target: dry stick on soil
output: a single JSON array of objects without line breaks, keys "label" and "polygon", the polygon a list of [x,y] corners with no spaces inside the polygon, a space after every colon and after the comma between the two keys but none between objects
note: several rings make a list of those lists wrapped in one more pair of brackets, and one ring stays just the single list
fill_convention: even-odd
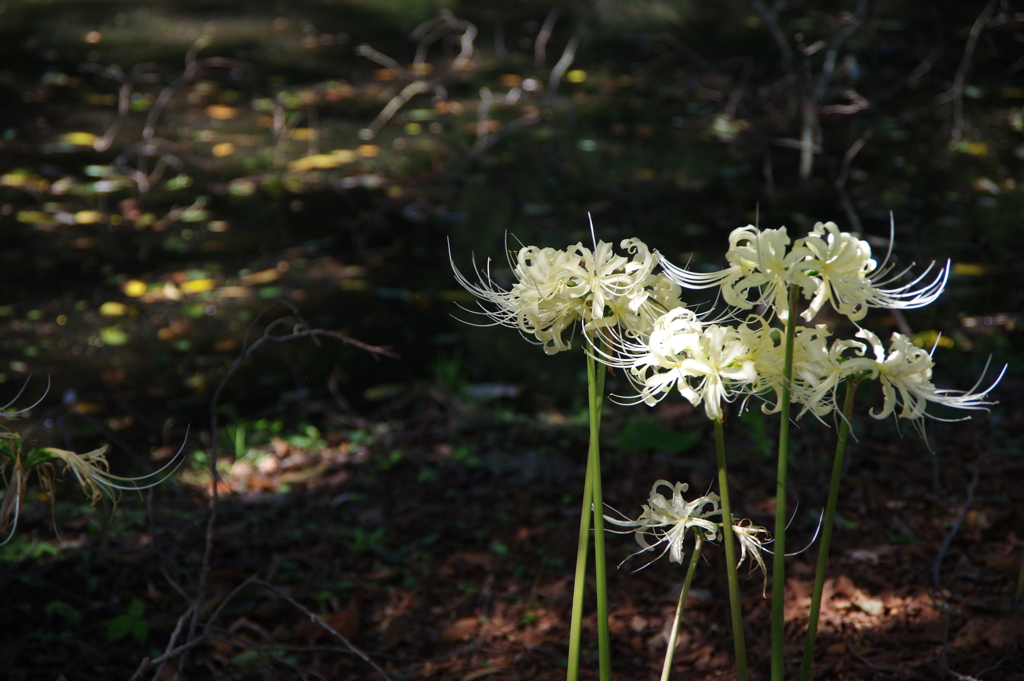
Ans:
[{"label": "dry stick on soil", "polygon": [[535,67],[542,67],[546,58],[546,47],[556,22],[564,8],[566,2],[560,2],[552,8],[542,25],[538,33],[534,43]]},{"label": "dry stick on soil", "polygon": [[885,666],[875,665],[854,649],[854,642],[846,640],[846,650],[872,670],[883,672],[901,672],[928,667],[935,669],[946,675],[951,676],[960,681],[981,681],[981,677],[997,668],[1010,659],[1011,655],[1006,655],[998,662],[974,676],[965,675],[935,664],[931,662],[923,662],[902,666]]},{"label": "dry stick on soil", "polygon": [[427,48],[446,34],[461,32],[459,53],[448,68],[442,73],[432,78],[426,78],[424,74],[408,70],[394,59],[375,50],[367,45],[361,45],[356,50],[356,54],[369,59],[395,72],[400,81],[411,81],[397,94],[392,97],[367,129],[370,133],[369,140],[414,96],[432,91],[440,98],[446,98],[445,85],[466,70],[473,55],[477,28],[470,22],[457,19],[449,10],[444,9],[439,18],[422,24],[410,34],[410,38],[419,42],[414,64],[418,65],[424,63]]},{"label": "dry stick on soil", "polygon": [[577,26],[564,49],[560,58],[550,72],[548,87],[548,97],[553,98],[557,92],[558,86],[562,77],[574,61],[575,54],[591,19],[604,10],[609,0],[603,0],[592,7],[586,14]]},{"label": "dry stick on soil", "polygon": [[954,125],[952,133],[954,139],[961,139],[966,131],[966,122],[964,117],[963,94],[968,71],[969,71],[978,39],[998,5],[998,0],[991,0],[975,21],[970,30],[962,59],[956,73],[952,89],[942,97],[942,101],[948,101],[952,99],[954,106]]},{"label": "dry stick on soil", "polygon": [[[378,358],[382,356],[396,358],[397,354],[387,348],[364,343],[339,332],[309,327],[294,305],[285,301],[278,301],[255,316],[247,331],[240,353],[220,382],[211,400],[210,412],[211,436],[210,454],[211,480],[210,514],[206,528],[205,543],[196,591],[189,609],[180,619],[171,639],[170,648],[179,634],[182,624],[186,619],[190,619],[186,644],[169,650],[155,660],[145,658],[133,678],[137,678],[144,670],[155,665],[163,665],[208,639],[210,628],[225,603],[254,578],[246,581],[228,597],[207,621],[201,634],[197,635],[201,605],[205,599],[206,584],[210,570],[214,530],[218,509],[218,476],[216,468],[218,440],[218,417],[217,408],[225,386],[241,367],[244,361],[266,342],[286,342],[303,338],[311,338],[318,346],[320,337],[333,338],[366,351]],[[251,341],[256,325],[279,306],[286,308],[292,316],[275,319],[265,327],[261,336]],[[274,334],[276,330],[289,322],[294,323],[290,333]]]},{"label": "dry stick on soil", "polygon": [[859,234],[863,232],[862,224],[854,209],[848,193],[845,189],[845,185],[848,178],[850,167],[854,158],[863,148],[874,132],[870,129],[862,134],[847,150],[841,163],[839,174],[834,185],[840,197],[842,207],[854,231]]},{"label": "dry stick on soil", "polygon": [[[229,595],[224,598],[206,622],[200,635],[191,638],[184,644],[174,647],[173,642],[180,633],[184,617],[180,619],[165,653],[156,658],[144,658],[129,681],[136,681],[148,668],[159,667],[156,677],[165,665],[184,653],[209,640],[213,632],[213,625],[227,605],[249,585],[260,586],[271,591],[300,611],[336,638],[352,653],[368,664],[384,679],[390,681],[388,674],[368,656],[355,646],[345,637],[308,609],[273,585],[259,579],[254,574],[237,586]],[[195,608],[195,603],[190,608]]]},{"label": "dry stick on soil", "polygon": [[953,523],[948,534],[942,544],[932,568],[932,577],[933,585],[938,588],[941,582],[940,572],[942,562],[952,542],[966,518],[973,504],[975,491],[979,481],[981,464],[990,453],[985,451],[971,467],[972,477],[967,489],[967,496],[960,514]]},{"label": "dry stick on soil", "polygon": [[[782,55],[784,68],[796,87],[795,102],[791,98],[790,106],[799,110],[801,116],[800,157],[799,175],[802,181],[808,182],[813,171],[814,156],[822,146],[819,119],[820,105],[834,72],[836,60],[843,43],[860,27],[866,14],[868,0],[859,0],[849,22],[832,36],[826,49],[824,61],[816,81],[811,72],[809,62],[805,60],[802,76],[798,74],[794,63],[793,52],[783,31],[779,25],[777,15],[783,3],[777,3],[770,12],[761,0],[750,0],[757,14],[767,26]],[[809,58],[813,53],[809,50],[804,55]]]},{"label": "dry stick on soil", "polygon": [[[212,170],[216,167],[203,158],[172,142],[154,137],[157,121],[172,96],[187,83],[200,77],[210,68],[228,68],[234,70],[245,70],[249,68],[248,63],[226,58],[196,59],[197,52],[208,44],[206,39],[199,39],[187,51],[185,71],[174,81],[162,90],[148,115],[140,143],[133,144],[110,165],[123,169],[137,185],[140,194],[146,195],[153,184],[159,181],[168,165],[182,172],[184,159],[207,170]],[[95,68],[89,69],[120,82],[117,117],[101,138],[93,142],[94,149],[101,152],[110,148],[130,114],[131,97],[136,82],[156,82],[157,76],[151,72],[155,66],[152,62],[136,65],[127,76],[119,66],[111,66],[102,71]],[[176,208],[154,225],[155,232],[176,222],[182,213],[195,208],[202,208],[202,204],[194,204],[187,208]],[[133,152],[138,154],[140,161],[138,169],[129,165],[126,157]],[[155,167],[150,171],[141,160],[153,157],[158,158]],[[103,211],[109,194],[100,192],[100,206]],[[104,174],[103,179],[107,181],[112,174],[112,170]]]}]

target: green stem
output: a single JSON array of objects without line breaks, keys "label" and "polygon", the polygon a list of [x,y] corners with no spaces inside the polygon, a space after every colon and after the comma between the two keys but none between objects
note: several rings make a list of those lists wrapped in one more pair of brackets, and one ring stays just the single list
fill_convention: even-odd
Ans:
[{"label": "green stem", "polygon": [[610,640],[608,626],[605,552],[604,545],[603,502],[602,498],[599,454],[601,405],[604,391],[604,371],[589,354],[587,362],[590,439],[581,515],[570,626],[569,654],[567,668],[567,681],[578,681],[582,630],[581,628],[589,541],[592,514],[594,519],[596,579],[597,583],[598,637],[601,681],[610,681]]},{"label": "green stem", "polygon": [[592,356],[588,355],[588,373],[590,424],[590,450],[588,458],[588,476],[591,480],[594,524],[594,535],[599,661],[599,673],[601,681],[611,681],[611,659],[609,626],[603,507],[603,501],[600,459],[600,424],[606,372],[604,365],[598,365]]},{"label": "green stem", "polygon": [[846,381],[846,387],[842,417],[838,437],[822,531],[808,623],[807,635],[800,677],[801,681],[809,681],[811,677],[821,601],[828,562],[829,551],[847,442],[849,437],[851,415],[858,381]]},{"label": "green stem", "polygon": [[718,466],[719,486],[722,508],[723,543],[725,547],[727,576],[736,662],[737,681],[747,681],[747,664],[737,568],[738,569],[727,474],[723,426],[720,419],[714,419],[716,453]]},{"label": "green stem", "polygon": [[661,681],[668,681],[677,641],[679,627],[686,600],[701,552],[702,542],[698,537],[686,574],[678,602],[673,625],[669,639],[661,677]]},{"label": "green stem", "polygon": [[786,324],[784,374],[780,410],[780,420],[774,540],[772,574],[771,681],[784,681],[784,643],[785,559],[786,495],[789,438],[791,389],[793,369],[796,306],[798,301],[798,286],[789,285],[789,312]]},{"label": "green stem", "polygon": [[592,486],[591,466],[588,457],[588,462],[583,495],[583,501],[580,524],[570,625],[569,648],[566,681],[577,681],[578,677],[580,661],[581,628],[590,526],[593,493]]}]

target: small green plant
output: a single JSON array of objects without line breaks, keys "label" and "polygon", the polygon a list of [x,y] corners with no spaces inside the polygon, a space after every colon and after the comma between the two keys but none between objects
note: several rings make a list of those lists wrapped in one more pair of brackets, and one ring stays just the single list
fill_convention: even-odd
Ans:
[{"label": "small green plant", "polygon": [[127,612],[119,615],[107,622],[106,639],[111,642],[117,642],[129,636],[133,637],[139,645],[143,645],[147,641],[149,630],[149,625],[145,618],[145,604],[137,598],[133,598]]}]

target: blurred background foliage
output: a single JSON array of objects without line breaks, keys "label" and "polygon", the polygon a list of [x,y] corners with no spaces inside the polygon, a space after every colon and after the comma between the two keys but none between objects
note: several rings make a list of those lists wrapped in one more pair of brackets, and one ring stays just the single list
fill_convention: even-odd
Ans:
[{"label": "blurred background foliage", "polygon": [[[341,344],[288,344],[260,351],[221,398],[237,424],[291,415],[324,427],[367,415],[383,417],[441,387],[465,400],[494,398],[515,411],[576,413],[581,408],[582,362],[531,351],[512,332],[464,327],[456,302],[473,306],[451,277],[448,252],[463,271],[489,262],[498,281],[510,281],[504,253],[520,243],[559,247],[590,239],[587,213],[605,242],[638,236],[673,259],[700,267],[720,266],[730,230],[753,222],[802,234],[820,219],[859,233],[884,255],[892,216],[898,265],[954,259],[948,294],[931,309],[877,319],[878,324],[908,331],[975,376],[987,352],[1019,369],[1024,198],[1024,10],[1004,0],[763,2],[746,0],[457,2],[356,0],[211,2],[49,0],[0,3],[0,391],[12,397],[31,374],[52,379],[46,414],[49,437],[63,446],[72,420],[119,442],[167,446],[171,424],[201,424],[212,393],[237,355],[249,322],[275,299],[293,302],[311,324],[396,349],[402,359],[377,361]],[[23,399],[36,401],[46,385],[35,377]],[[950,380],[967,389],[971,379],[950,368]]]}]

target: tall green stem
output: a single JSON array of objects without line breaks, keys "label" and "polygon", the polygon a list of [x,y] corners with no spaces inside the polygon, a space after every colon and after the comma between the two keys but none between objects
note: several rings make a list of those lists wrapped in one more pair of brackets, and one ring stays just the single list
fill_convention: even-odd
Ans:
[{"label": "tall green stem", "polygon": [[579,673],[583,607],[591,520],[592,514],[594,519],[596,563],[598,635],[601,681],[610,680],[610,639],[608,630],[606,572],[604,544],[603,505],[600,470],[599,445],[601,408],[604,391],[604,374],[603,367],[599,370],[594,359],[588,354],[587,362],[590,439],[581,515],[570,626],[569,652],[566,681],[577,681]]},{"label": "tall green stem", "polygon": [[581,629],[588,551],[592,502],[593,498],[591,468],[589,457],[585,478],[578,544],[570,625],[569,648],[566,681],[577,681],[580,663]]},{"label": "tall green stem", "polygon": [[702,542],[698,537],[686,574],[678,602],[673,625],[669,639],[661,677],[661,681],[668,681],[670,673],[678,636],[678,631],[687,596],[701,552]]},{"label": "tall green stem", "polygon": [[588,476],[591,480],[594,524],[595,567],[597,606],[597,621],[599,656],[599,671],[601,681],[611,681],[611,665],[607,586],[602,489],[600,459],[600,423],[606,371],[604,366],[598,365],[592,356],[588,355],[588,383],[590,390],[589,402],[590,420],[590,450],[588,458]]},{"label": "tall green stem", "polygon": [[828,562],[828,558],[846,446],[849,436],[851,415],[858,381],[848,380],[846,384],[843,412],[838,437],[822,531],[808,623],[808,629],[800,677],[801,681],[809,681],[811,677],[821,601]]},{"label": "tall green stem", "polygon": [[722,506],[723,543],[725,547],[727,576],[736,662],[737,681],[747,681],[747,664],[737,568],[736,549],[734,539],[724,443],[723,425],[720,419],[714,419],[716,452],[719,480],[719,490]]},{"label": "tall green stem", "polygon": [[798,286],[789,285],[789,312],[786,324],[784,374],[780,410],[780,419],[775,520],[772,575],[771,681],[784,681],[784,636],[785,563],[786,498],[789,440],[791,388],[792,382],[796,307],[798,300]]}]

